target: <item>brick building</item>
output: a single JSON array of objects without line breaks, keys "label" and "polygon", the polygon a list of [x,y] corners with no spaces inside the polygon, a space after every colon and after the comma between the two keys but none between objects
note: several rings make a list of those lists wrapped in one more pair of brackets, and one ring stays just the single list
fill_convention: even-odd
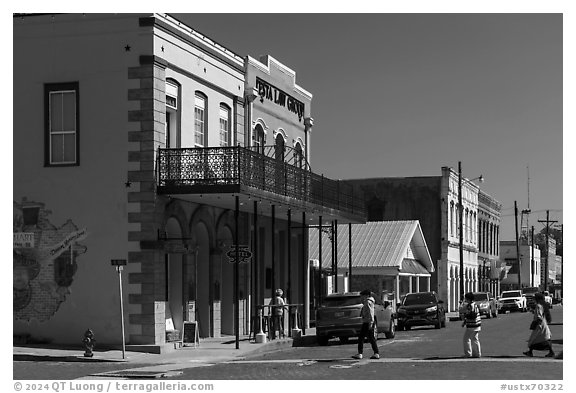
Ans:
[{"label": "brick building", "polygon": [[[355,191],[364,195],[368,221],[419,220],[434,267],[434,271],[431,276],[431,287],[447,305],[448,310],[455,311],[458,305],[460,281],[463,276],[464,291],[476,291],[481,289],[484,277],[490,277],[487,287],[496,288],[500,270],[497,254],[497,247],[483,249],[479,260],[479,241],[484,241],[490,237],[490,244],[498,244],[501,205],[486,193],[480,192],[479,186],[467,179],[462,181],[463,229],[463,271],[460,275],[458,195],[458,174],[453,168],[443,167],[441,176],[411,177],[389,177],[366,179],[351,179],[345,181],[353,186]],[[490,230],[486,230],[485,222],[490,222]],[[490,261],[490,265],[484,262],[486,260]]]}]

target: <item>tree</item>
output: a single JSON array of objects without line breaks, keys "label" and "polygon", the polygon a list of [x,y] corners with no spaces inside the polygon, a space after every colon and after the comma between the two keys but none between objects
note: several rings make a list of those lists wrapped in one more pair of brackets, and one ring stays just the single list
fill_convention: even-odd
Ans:
[{"label": "tree", "polygon": [[[563,233],[562,226],[558,227],[551,226],[548,231],[549,237],[555,240],[556,244],[556,255],[563,256]],[[540,232],[534,235],[534,244],[538,245],[541,251],[546,251],[546,226]]]}]

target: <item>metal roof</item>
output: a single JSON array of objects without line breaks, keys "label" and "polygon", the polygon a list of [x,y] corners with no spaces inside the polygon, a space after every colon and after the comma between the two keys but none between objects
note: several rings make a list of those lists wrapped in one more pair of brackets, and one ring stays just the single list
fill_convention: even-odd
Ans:
[{"label": "metal roof", "polygon": [[[351,225],[352,231],[352,268],[396,268],[401,272],[417,274],[429,274],[435,270],[418,220],[411,220],[407,221],[382,221]],[[338,225],[337,253],[339,269],[347,269],[349,265],[349,225]],[[332,261],[331,243],[328,231],[322,231],[322,268],[330,268]],[[319,259],[319,230],[311,228],[309,236],[309,259]]]}]

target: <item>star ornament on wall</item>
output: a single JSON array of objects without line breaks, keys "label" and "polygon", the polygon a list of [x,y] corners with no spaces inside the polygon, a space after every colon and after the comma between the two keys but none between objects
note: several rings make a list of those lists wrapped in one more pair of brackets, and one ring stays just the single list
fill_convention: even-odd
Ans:
[{"label": "star ornament on wall", "polygon": [[130,181],[126,181],[125,183],[125,187],[128,188],[132,187],[131,186],[131,182]]},{"label": "star ornament on wall", "polygon": [[131,46],[130,45],[126,45],[124,48],[126,52],[129,52],[131,50]]}]

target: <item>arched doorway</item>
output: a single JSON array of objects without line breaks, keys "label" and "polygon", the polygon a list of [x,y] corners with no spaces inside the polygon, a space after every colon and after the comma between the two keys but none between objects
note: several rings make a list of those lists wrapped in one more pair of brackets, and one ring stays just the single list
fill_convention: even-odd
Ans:
[{"label": "arched doorway", "polygon": [[195,241],[194,250],[194,280],[195,284],[193,297],[195,301],[195,319],[198,324],[199,337],[209,337],[211,329],[211,316],[212,300],[210,294],[210,261],[210,243],[208,230],[204,222],[200,221],[193,226],[192,231],[192,237]]},{"label": "arched doorway", "polygon": [[[184,288],[184,254],[174,252],[168,249],[165,254],[165,261],[166,283],[165,289],[166,303],[165,310],[166,326],[166,330],[181,330],[182,328],[185,315]],[[173,217],[168,219],[165,227],[165,231],[167,238],[181,239],[183,237],[181,228],[179,222]]]}]

